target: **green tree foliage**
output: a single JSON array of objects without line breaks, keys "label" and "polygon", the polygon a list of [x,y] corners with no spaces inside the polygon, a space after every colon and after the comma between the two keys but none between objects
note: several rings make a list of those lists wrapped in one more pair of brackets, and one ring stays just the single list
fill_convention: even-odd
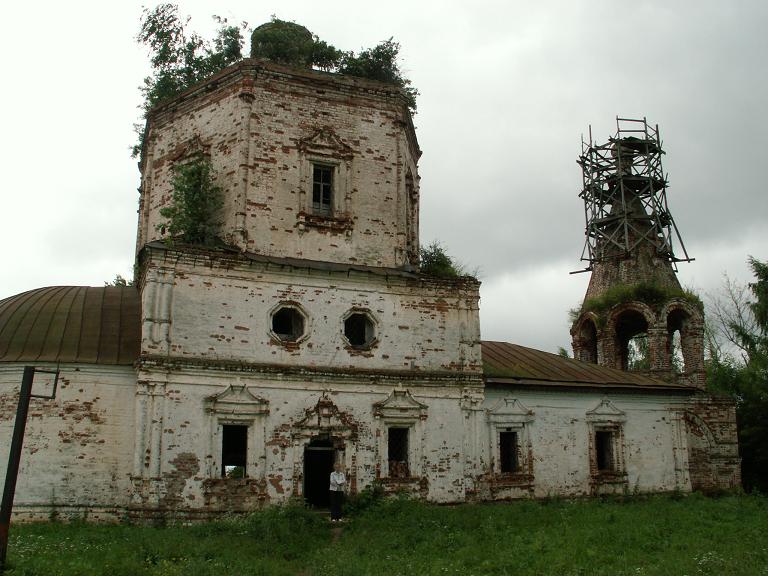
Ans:
[{"label": "green tree foliage", "polygon": [[629,371],[650,370],[650,360],[648,336],[646,332],[635,336],[629,340],[627,347],[627,366]]},{"label": "green tree foliage", "polygon": [[718,352],[718,348],[711,349],[708,364],[708,385],[711,391],[729,394],[736,400],[743,483],[746,489],[756,489],[768,493],[768,264],[750,257],[749,262],[756,280],[748,285],[751,296],[742,310],[752,318],[731,318],[725,328],[736,337],[737,344],[743,353],[740,359],[726,353]]},{"label": "green tree foliage", "polygon": [[439,241],[434,241],[427,246],[420,246],[420,271],[424,274],[438,277],[449,278],[454,278],[466,275],[463,266],[455,261],[446,251]]},{"label": "green tree foliage", "polygon": [[128,280],[121,275],[117,274],[112,282],[105,282],[105,286],[120,287],[127,287],[134,286],[134,280]]},{"label": "green tree foliage", "polygon": [[333,71],[337,69],[343,52],[324,42],[302,25],[273,17],[271,21],[256,28],[251,35],[251,57],[264,59],[291,66],[310,68],[316,68],[328,71]]},{"label": "green tree foliage", "polygon": [[400,45],[391,38],[383,41],[373,48],[362,49],[357,55],[354,51],[344,52],[327,43],[300,24],[284,21],[273,17],[271,21],[256,28],[251,35],[251,58],[263,58],[287,65],[317,69],[394,84],[402,89],[411,110],[415,111],[418,92],[403,74],[398,63]]},{"label": "green tree foliage", "polygon": [[232,26],[224,19],[214,16],[219,26],[215,39],[211,42],[188,30],[189,17],[180,17],[177,4],[161,4],[152,9],[145,8],[141,20],[141,27],[136,39],[149,48],[151,55],[152,75],[146,78],[142,89],[145,99],[144,107],[148,110],[158,102],[175,96],[188,87],[205,79],[225,67],[242,59],[243,30],[246,25]]},{"label": "green tree foliage", "polygon": [[371,48],[362,50],[357,54],[350,52],[343,54],[338,71],[343,74],[376,80],[396,85],[400,87],[405,95],[410,109],[416,111],[416,98],[419,92],[411,85],[411,81],[404,76],[398,65],[398,58],[401,45],[390,38]]},{"label": "green tree foliage", "polygon": [[634,301],[644,302],[653,308],[657,308],[672,298],[681,298],[693,305],[703,310],[703,303],[699,296],[689,289],[682,289],[672,288],[651,283],[640,283],[636,284],[618,284],[607,289],[599,296],[585,300],[582,305],[569,311],[569,315],[572,322],[578,319],[583,312],[594,312],[602,322],[605,318],[605,314],[618,304]]},{"label": "green tree foliage", "polygon": [[217,218],[218,212],[223,205],[221,188],[215,184],[215,173],[208,158],[199,155],[183,163],[177,164],[173,169],[174,175],[172,183],[173,189],[172,206],[161,208],[160,213],[168,221],[158,226],[162,234],[168,234],[170,241],[180,240],[185,243],[211,247],[216,244],[219,225]]},{"label": "green tree foliage", "polygon": [[[219,26],[214,40],[207,40],[188,29],[190,18],[180,15],[178,5],[165,2],[153,8],[144,8],[137,40],[149,49],[152,74],[145,79],[142,88],[145,113],[158,103],[176,96],[189,87],[206,79],[224,68],[241,60],[246,22],[236,26],[217,16],[212,16]],[[358,53],[344,52],[321,40],[305,27],[294,22],[283,21],[273,16],[271,21],[257,27],[251,34],[251,57],[265,59],[291,66],[317,69],[371,79],[394,84],[401,88],[411,110],[415,112],[418,92],[400,70],[398,63],[400,45],[391,38],[372,48],[362,50]],[[142,125],[136,126],[140,142],[132,148],[134,157],[141,153]]]},{"label": "green tree foliage", "polygon": [[[215,37],[211,42],[186,29],[190,18],[180,16],[177,4],[165,3],[143,11],[140,30],[136,40],[149,48],[152,74],[145,78],[141,90],[144,97],[144,115],[157,103],[174,97],[194,84],[207,78],[224,68],[242,59],[243,33],[248,24],[243,23],[239,26],[230,25],[226,19],[212,16],[219,26]],[[132,149],[132,156],[140,155],[143,139],[143,124],[136,124],[135,129],[139,135],[139,141]]]}]

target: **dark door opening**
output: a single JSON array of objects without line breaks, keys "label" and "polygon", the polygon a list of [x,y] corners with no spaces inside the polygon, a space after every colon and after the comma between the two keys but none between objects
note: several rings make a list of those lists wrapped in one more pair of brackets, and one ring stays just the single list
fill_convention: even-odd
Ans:
[{"label": "dark door opening", "polygon": [[325,508],[329,507],[329,495],[330,475],[333,470],[335,458],[335,449],[330,439],[314,439],[304,450],[304,496],[307,503],[313,507]]}]

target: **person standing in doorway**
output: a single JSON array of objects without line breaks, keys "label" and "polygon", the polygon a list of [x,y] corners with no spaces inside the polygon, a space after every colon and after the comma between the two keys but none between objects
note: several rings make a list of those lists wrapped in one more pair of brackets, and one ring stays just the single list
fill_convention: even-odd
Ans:
[{"label": "person standing in doorway", "polygon": [[331,522],[337,522],[341,521],[341,511],[343,500],[344,492],[346,488],[346,478],[342,468],[342,464],[338,461],[334,466],[334,470],[330,475],[330,500]]}]

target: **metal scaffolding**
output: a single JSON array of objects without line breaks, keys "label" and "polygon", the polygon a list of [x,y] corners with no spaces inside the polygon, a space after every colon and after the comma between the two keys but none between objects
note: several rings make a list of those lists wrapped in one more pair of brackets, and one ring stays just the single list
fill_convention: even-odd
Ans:
[{"label": "metal scaffolding", "polygon": [[[627,258],[642,246],[650,246],[657,256],[670,262],[676,271],[676,262],[693,260],[688,255],[668,207],[666,191],[667,179],[663,171],[661,159],[663,153],[658,126],[650,127],[645,118],[641,120],[616,117],[618,132],[604,144],[593,143],[591,125],[588,143],[582,137],[582,152],[578,160],[583,172],[583,189],[580,195],[585,205],[586,239],[580,260],[590,262],[585,271],[590,271],[595,263]],[[673,232],[684,257],[676,257],[673,250]]]}]

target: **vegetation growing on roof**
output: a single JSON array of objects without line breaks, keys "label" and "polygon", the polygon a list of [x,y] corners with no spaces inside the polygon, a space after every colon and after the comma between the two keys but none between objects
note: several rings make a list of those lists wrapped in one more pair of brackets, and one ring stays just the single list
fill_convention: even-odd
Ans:
[{"label": "vegetation growing on roof", "polygon": [[391,37],[372,48],[363,48],[357,54],[353,51],[342,51],[322,40],[305,27],[297,23],[281,20],[273,16],[271,21],[256,28],[251,35],[251,57],[264,59],[291,66],[311,68],[379,81],[400,86],[412,111],[416,111],[416,97],[419,93],[401,71],[398,62],[400,44]]},{"label": "vegetation growing on roof", "polygon": [[144,107],[146,111],[160,101],[174,96],[190,86],[205,79],[222,69],[242,59],[243,32],[247,26],[246,22],[236,26],[230,25],[226,19],[216,16],[212,17],[220,25],[212,42],[188,30],[189,17],[181,17],[176,4],[161,4],[152,9],[145,8],[142,15],[140,30],[136,40],[148,47],[151,55],[152,75],[146,78],[142,90],[145,98]]},{"label": "vegetation growing on roof", "polygon": [[424,274],[444,278],[457,278],[463,276],[474,276],[467,273],[463,265],[450,256],[439,241],[434,241],[428,245],[420,247],[420,271]]},{"label": "vegetation growing on roof", "polygon": [[273,16],[271,21],[261,25],[252,32],[250,57],[266,59],[278,63],[291,66],[309,68],[315,68],[326,71],[333,71],[338,68],[343,53],[339,50],[323,41],[304,26],[297,23],[281,20]]},{"label": "vegetation growing on roof", "polygon": [[575,322],[583,313],[592,312],[596,314],[600,322],[604,322],[606,314],[616,305],[635,301],[642,302],[657,310],[664,303],[673,298],[680,298],[703,311],[703,303],[699,296],[689,289],[678,289],[651,283],[640,283],[631,285],[621,284],[611,287],[598,297],[586,299],[581,306],[569,311],[571,322]]},{"label": "vegetation growing on roof", "polygon": [[[188,88],[243,58],[243,46],[248,27],[246,21],[234,26],[225,18],[213,16],[218,25],[215,37],[211,41],[189,30],[190,17],[180,15],[178,5],[165,3],[143,11],[137,41],[149,49],[152,74],[146,78],[141,88],[144,98],[143,108],[145,114],[158,103],[176,96]],[[251,35],[251,57],[264,59],[291,66],[316,69],[391,83],[401,88],[411,111],[415,113],[417,91],[401,70],[398,63],[400,44],[390,38],[371,48],[361,49],[357,54],[353,51],[342,51],[327,43],[300,24],[281,20],[273,16],[271,21],[255,28]],[[132,149],[134,158],[141,153],[143,126],[138,123],[139,142]]]},{"label": "vegetation growing on roof", "polygon": [[402,90],[410,110],[415,113],[417,108],[416,98],[419,94],[418,90],[411,85],[411,81],[404,76],[398,64],[398,58],[401,45],[391,37],[372,48],[362,50],[357,54],[351,51],[344,53],[336,71],[342,74],[375,80],[399,86]]},{"label": "vegetation growing on roof", "polygon": [[219,226],[218,213],[223,204],[221,188],[215,184],[215,172],[208,158],[200,154],[173,167],[174,176],[172,182],[173,192],[172,205],[161,209],[159,214],[168,220],[157,227],[163,235],[168,234],[167,241],[171,242],[179,240],[185,243],[211,247],[216,244]]}]

